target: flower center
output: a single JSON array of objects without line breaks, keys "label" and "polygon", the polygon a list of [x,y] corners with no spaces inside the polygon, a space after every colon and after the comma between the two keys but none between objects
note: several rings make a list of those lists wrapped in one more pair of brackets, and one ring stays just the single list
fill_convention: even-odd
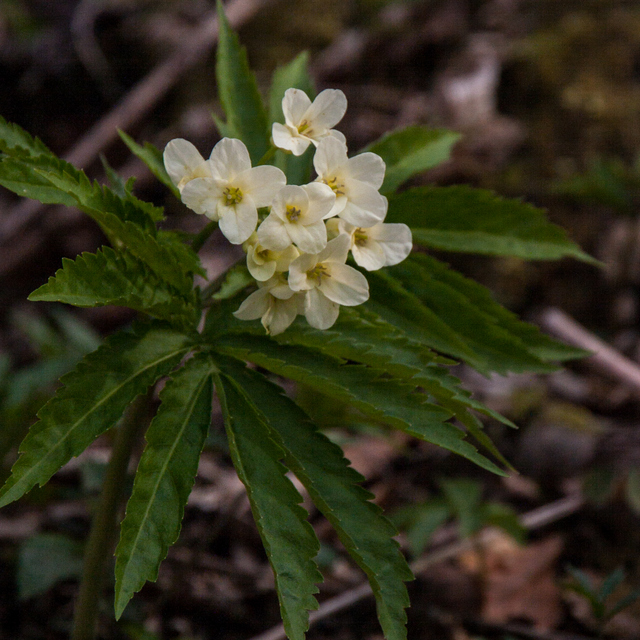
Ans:
[{"label": "flower center", "polygon": [[345,185],[338,182],[338,178],[339,177],[335,176],[331,178],[324,178],[322,181],[330,187],[334,192],[336,196],[345,195],[344,188]]},{"label": "flower center", "polygon": [[299,218],[301,214],[301,210],[293,205],[287,205],[286,210],[286,216],[289,222],[296,222]]},{"label": "flower center", "polygon": [[365,230],[361,228],[357,228],[354,232],[353,236],[354,242],[357,246],[362,246],[366,245],[368,238]]},{"label": "flower center", "polygon": [[313,131],[309,128],[311,127],[310,123],[306,120],[303,120],[300,124],[297,129],[300,134],[306,133],[307,137],[313,134]]},{"label": "flower center", "polygon": [[242,192],[240,188],[232,187],[227,187],[223,192],[224,205],[228,206],[232,206],[241,202],[242,202],[243,196]]},{"label": "flower center", "polygon": [[311,280],[315,280],[318,287],[321,283],[323,277],[331,277],[329,273],[327,267],[320,263],[311,269],[312,270],[307,271],[307,278]]}]

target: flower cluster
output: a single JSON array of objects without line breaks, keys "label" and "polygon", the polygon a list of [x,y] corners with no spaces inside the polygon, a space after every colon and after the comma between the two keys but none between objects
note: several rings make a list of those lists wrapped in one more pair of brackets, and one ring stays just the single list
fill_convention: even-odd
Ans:
[{"label": "flower cluster", "polygon": [[[325,90],[312,102],[302,90],[288,89],[282,102],[285,124],[273,123],[272,134],[274,146],[299,156],[312,144],[316,147],[313,163],[317,176],[315,181],[302,186],[286,185],[286,175],[278,168],[267,165],[252,167],[248,151],[240,140],[225,138],[215,145],[207,161],[191,143],[183,139],[172,140],[165,149],[164,162],[169,176],[180,192],[182,201],[195,212],[218,222],[222,232],[232,244],[242,244],[247,256],[247,267],[259,288],[247,298],[235,313],[236,317],[246,320],[260,319],[267,332],[273,335],[283,332],[299,314],[304,315],[310,325],[318,329],[329,329],[337,319],[340,305],[353,306],[363,303],[370,296],[367,280],[361,272],[346,264],[349,250],[356,264],[369,271],[400,263],[412,249],[411,231],[405,224],[384,224],[388,200],[378,192],[384,180],[385,164],[379,156],[370,151],[348,158],[345,136],[332,128],[343,118],[347,105],[346,96],[339,90]],[[261,221],[258,209],[267,207],[269,212]]]}]

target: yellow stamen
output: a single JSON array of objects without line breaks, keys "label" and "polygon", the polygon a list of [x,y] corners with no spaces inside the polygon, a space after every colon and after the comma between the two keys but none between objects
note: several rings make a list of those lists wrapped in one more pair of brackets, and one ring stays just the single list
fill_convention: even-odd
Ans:
[{"label": "yellow stamen", "polygon": [[223,192],[224,202],[226,206],[231,206],[242,202],[243,195],[240,189],[235,187],[227,187]]},{"label": "yellow stamen", "polygon": [[320,263],[315,265],[315,267],[308,271],[306,275],[308,279],[316,281],[317,285],[320,285],[323,277],[331,277],[327,269],[323,264]]},{"label": "yellow stamen", "polygon": [[363,246],[367,243],[368,237],[365,230],[361,228],[357,228],[354,232],[353,236],[355,244],[359,246]]},{"label": "yellow stamen", "polygon": [[344,184],[339,184],[337,176],[333,176],[335,177],[321,180],[326,184],[332,189],[337,196],[344,195]]},{"label": "yellow stamen", "polygon": [[289,222],[296,222],[299,218],[301,214],[301,210],[292,205],[287,205],[286,210],[286,216]]}]

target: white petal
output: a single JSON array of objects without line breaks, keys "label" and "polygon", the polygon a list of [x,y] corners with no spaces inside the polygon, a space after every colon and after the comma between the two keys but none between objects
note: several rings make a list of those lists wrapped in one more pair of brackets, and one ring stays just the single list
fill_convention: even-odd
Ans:
[{"label": "white petal", "polygon": [[321,178],[332,177],[338,169],[347,163],[347,149],[346,145],[333,136],[324,137],[319,143],[313,161],[314,167],[317,173]]},{"label": "white petal", "polygon": [[248,296],[233,314],[236,318],[243,320],[254,320],[262,317],[267,312],[269,305],[269,299],[271,296],[268,289],[264,288],[260,288]]},{"label": "white petal", "polygon": [[311,141],[308,137],[302,136],[294,129],[286,125],[282,125],[278,123],[274,123],[272,127],[272,136],[273,144],[278,148],[290,151],[293,155],[298,156],[302,155],[310,145]]},{"label": "white petal", "polygon": [[271,304],[269,309],[262,319],[262,324],[270,335],[278,335],[287,329],[296,318],[298,311],[298,302],[293,298],[284,300],[271,297]]},{"label": "white petal", "polygon": [[307,272],[315,267],[317,263],[317,255],[313,254],[302,254],[290,264],[288,281],[290,288],[294,291],[301,291],[311,289],[315,286],[315,282],[310,282],[307,276]]},{"label": "white petal", "polygon": [[276,270],[282,272],[288,270],[290,265],[301,253],[292,245],[291,245],[284,250],[276,253]]},{"label": "white petal", "polygon": [[375,240],[368,239],[368,241],[362,245],[354,244],[351,249],[354,260],[360,266],[370,271],[373,271],[385,266],[386,256],[382,246]]},{"label": "white petal", "polygon": [[247,240],[256,228],[258,219],[256,207],[250,198],[244,197],[242,201],[230,207],[222,206],[218,206],[218,211],[221,216],[219,224],[219,228],[231,244],[241,244]]},{"label": "white petal", "polygon": [[347,100],[345,95],[342,91],[333,89],[326,89],[319,94],[305,113],[303,117],[315,131],[323,132],[335,126],[343,117],[347,108]]},{"label": "white petal", "polygon": [[284,173],[276,167],[266,165],[252,168],[238,175],[234,180],[234,186],[240,188],[244,196],[249,196],[257,208],[268,206],[281,188],[285,186],[286,182],[286,177]]},{"label": "white petal", "polygon": [[331,301],[327,298],[317,289],[312,289],[306,293],[305,308],[305,316],[309,324],[316,329],[325,330],[331,327],[335,322],[339,314],[339,305]]},{"label": "white petal", "polygon": [[397,264],[405,259],[410,253],[413,247],[412,235],[409,227],[402,223],[386,223],[373,226],[367,233],[379,243],[385,255],[385,261],[384,266],[391,266]]},{"label": "white petal", "polygon": [[349,159],[347,166],[347,170],[349,177],[371,185],[377,190],[380,188],[384,180],[386,166],[381,157],[376,154],[370,152],[366,152]]},{"label": "white petal", "polygon": [[296,185],[288,185],[283,187],[278,191],[271,204],[272,212],[275,212],[282,221],[288,221],[287,214],[287,206],[293,206],[300,210],[301,214],[307,210],[309,206],[309,196],[304,188]]},{"label": "white petal", "polygon": [[184,139],[179,138],[170,141],[166,146],[164,151],[163,158],[165,167],[173,183],[181,189],[187,181],[196,177],[206,177],[208,171],[204,159],[193,144]]},{"label": "white petal", "polygon": [[366,301],[369,297],[369,289],[367,279],[362,273],[347,265],[343,264],[331,264],[329,277],[323,277],[318,288],[322,291],[327,298],[338,304],[349,306],[356,306]]},{"label": "white petal", "polygon": [[276,251],[281,251],[291,244],[291,239],[285,229],[285,223],[272,211],[266,219],[262,222],[257,231],[259,243],[265,248]]},{"label": "white petal", "polygon": [[302,187],[308,196],[308,207],[305,216],[305,224],[328,218],[330,215],[336,200],[335,194],[329,186],[320,182],[313,182]]},{"label": "white petal", "polygon": [[305,92],[299,89],[291,88],[285,92],[282,104],[283,113],[287,124],[292,127],[297,128],[307,110],[311,105],[311,101]]},{"label": "white petal", "polygon": [[337,139],[346,146],[346,138],[343,133],[337,130],[333,129],[332,129],[327,133],[333,137]]},{"label": "white petal", "polygon": [[223,138],[214,147],[208,161],[210,169],[214,178],[225,181],[231,181],[239,174],[251,169],[251,162],[248,150],[242,141],[232,138]]},{"label": "white petal", "polygon": [[289,237],[302,252],[316,254],[323,250],[327,243],[327,231],[324,221],[320,220],[313,224],[304,226],[299,224],[290,224],[285,227]]},{"label": "white petal", "polygon": [[351,240],[349,236],[345,234],[341,234],[329,242],[328,241],[326,248],[318,255],[317,260],[319,262],[327,262],[344,264],[346,260],[350,246]]},{"label": "white petal", "polygon": [[213,179],[209,178],[195,178],[187,183],[184,187],[181,193],[181,198],[184,204],[198,214],[205,214],[213,220],[217,220],[218,216],[217,209],[220,196],[220,191]]},{"label": "white petal", "polygon": [[250,247],[247,253],[247,267],[250,273],[257,281],[262,282],[267,281],[274,276],[276,269],[276,260],[264,260],[257,256],[256,255],[255,247]]},{"label": "white petal", "polygon": [[370,185],[357,180],[349,180],[347,187],[347,203],[345,207],[338,215],[343,219],[356,226],[366,228],[371,227],[380,222],[385,218],[388,206],[388,200]]}]

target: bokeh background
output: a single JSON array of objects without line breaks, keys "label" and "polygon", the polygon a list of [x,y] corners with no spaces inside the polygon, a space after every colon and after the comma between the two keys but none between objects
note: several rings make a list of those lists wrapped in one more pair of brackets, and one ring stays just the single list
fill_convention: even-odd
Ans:
[{"label": "bokeh background", "polygon": [[[601,269],[569,260],[553,263],[442,254],[441,258],[489,287],[500,302],[529,320],[544,324],[550,309],[560,308],[634,363],[640,356],[640,3],[621,0],[235,0],[227,4],[265,95],[274,69],[306,49],[317,88],[340,88],[350,104],[340,128],[355,151],[389,130],[413,124],[450,128],[463,134],[449,162],[414,180],[414,184],[472,184],[545,207],[551,220],[565,227],[575,241],[605,264]],[[410,587],[409,638],[465,640],[530,638],[554,640],[592,638],[600,631],[613,638],[640,638],[640,605],[633,603],[603,627],[596,606],[574,589],[583,577],[594,589],[615,571],[621,582],[607,603],[609,608],[640,585],[640,432],[638,387],[620,374],[603,373],[586,361],[552,375],[482,378],[462,368],[456,371],[479,398],[520,424],[518,433],[490,423],[486,427],[521,474],[505,480],[491,477],[447,453],[412,441],[298,388],[298,399],[341,444],[381,504],[402,528],[399,540],[411,558],[432,558],[433,549],[450,548],[448,560],[429,563]],[[222,114],[216,95],[213,42],[194,53],[194,43],[215,7],[207,0],[3,0],[0,4],[0,115],[28,129],[61,155],[76,159],[92,178],[105,180],[105,163],[125,177],[137,176],[136,194],[166,207],[169,226],[196,233],[205,223],[171,198],[118,139],[96,135],[96,126],[123,127],[133,138],[162,146],[173,137],[188,137],[206,156],[218,138],[210,113]],[[157,583],[147,585],[115,624],[109,587],[105,592],[100,639],[252,639],[280,620],[273,582],[242,488],[232,469],[216,415],[187,512],[180,542],[170,551]],[[26,301],[27,295],[56,271],[62,258],[97,249],[105,241],[96,225],[71,209],[28,206],[4,190],[0,196],[0,474],[5,477],[37,409],[55,391],[55,381],[108,334],[133,320],[127,309],[80,310]],[[109,452],[108,435],[67,466],[49,484],[0,512],[0,639],[60,639],[68,637],[83,544]],[[362,579],[321,517],[307,504],[323,546],[319,560],[326,577],[319,600],[350,592]],[[313,625],[309,638],[381,638],[372,604],[365,600]],[[234,259],[226,243],[214,235],[201,252],[212,278]],[[452,541],[490,522],[504,528],[484,542],[452,548]],[[514,515],[541,508],[546,516],[533,531],[521,530]],[[570,507],[553,516],[558,499]]]}]

